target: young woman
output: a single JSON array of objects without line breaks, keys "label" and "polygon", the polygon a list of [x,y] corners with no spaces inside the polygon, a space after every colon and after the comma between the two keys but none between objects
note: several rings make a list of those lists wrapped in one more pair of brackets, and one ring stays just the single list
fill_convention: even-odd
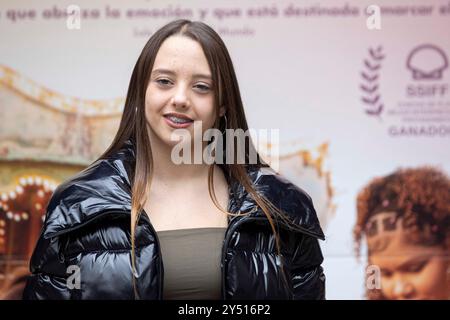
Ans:
[{"label": "young woman", "polygon": [[[250,161],[253,145],[248,141],[243,155],[244,163],[216,158],[214,163],[175,163],[173,151],[181,141],[193,145],[196,125],[200,123],[202,133],[209,129],[217,129],[223,133],[224,149],[229,147],[231,139],[226,140],[225,130],[248,130],[236,77],[228,51],[217,33],[204,23],[178,20],[165,25],[153,35],[145,46],[133,70],[119,129],[109,149],[89,167],[57,188],[48,206],[44,228],[31,260],[31,274],[24,292],[24,299],[323,299],[325,279],[321,265],[323,259],[317,239],[324,239],[311,199],[305,192],[274,172],[257,157],[257,161]],[[203,151],[213,142],[202,142]],[[233,151],[240,152],[235,143]]]},{"label": "young woman", "polygon": [[358,214],[355,230],[355,239],[358,246],[363,236],[367,239],[368,263],[371,269],[379,272],[366,272],[372,278],[377,275],[381,277],[378,281],[366,281],[366,294],[369,299],[441,299],[446,300],[450,298],[450,238],[449,234],[450,218],[450,180],[444,173],[437,169],[429,167],[401,169],[387,176],[374,179],[359,193],[357,202]]}]

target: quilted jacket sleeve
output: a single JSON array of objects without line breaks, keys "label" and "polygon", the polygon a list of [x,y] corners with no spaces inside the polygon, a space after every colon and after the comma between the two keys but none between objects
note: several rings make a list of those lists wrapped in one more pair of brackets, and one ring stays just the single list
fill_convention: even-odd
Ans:
[{"label": "quilted jacket sleeve", "polygon": [[69,300],[71,296],[70,292],[67,287],[65,278],[58,277],[50,274],[46,274],[42,272],[38,272],[31,275],[28,280],[24,290],[23,297],[24,300]]},{"label": "quilted jacket sleeve", "polygon": [[325,300],[325,276],[321,264],[323,261],[323,257],[319,243],[317,238],[304,234],[299,234],[299,245],[297,246],[293,256],[291,269],[292,281],[294,292],[294,299],[297,300],[303,299],[314,300]]},{"label": "quilted jacket sleeve", "polygon": [[32,273],[27,280],[23,294],[23,300],[50,300],[71,299],[72,294],[67,284],[68,273],[67,275],[65,263],[59,259],[59,255],[60,241],[59,237],[47,239],[41,237],[38,242],[32,257],[30,264],[30,269]]}]

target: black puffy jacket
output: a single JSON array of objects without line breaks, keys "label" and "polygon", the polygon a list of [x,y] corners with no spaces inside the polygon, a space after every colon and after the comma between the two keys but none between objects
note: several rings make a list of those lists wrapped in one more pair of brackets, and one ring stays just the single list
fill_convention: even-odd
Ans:
[{"label": "black puffy jacket", "polygon": [[[110,158],[99,160],[57,188],[49,203],[43,229],[30,262],[31,275],[27,282],[23,295],[24,299],[135,299],[132,277],[130,231],[131,189],[130,178],[134,168],[134,146],[129,140],[123,147]],[[228,211],[235,213],[250,213],[245,216],[230,216],[223,244],[221,268],[222,276],[222,299],[325,299],[325,278],[321,265],[323,258],[318,241],[324,237],[310,197],[302,190],[267,168],[248,170],[256,189],[285,212],[301,231],[294,231],[282,222],[278,232],[281,242],[281,256],[277,253],[273,233],[265,216],[239,182],[229,180],[230,197]],[[136,230],[136,284],[140,299],[162,299],[163,278],[164,270],[157,235],[146,214],[142,214]],[[280,271],[280,264],[284,269],[287,282]]]}]

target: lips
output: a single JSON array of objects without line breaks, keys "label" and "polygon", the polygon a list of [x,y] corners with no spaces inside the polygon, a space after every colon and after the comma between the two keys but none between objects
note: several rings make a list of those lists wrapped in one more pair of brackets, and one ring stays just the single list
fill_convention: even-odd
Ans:
[{"label": "lips", "polygon": [[193,120],[189,117],[185,115],[177,113],[169,113],[164,115],[164,117],[166,121],[171,127],[178,128],[185,128],[189,126],[193,123]]}]

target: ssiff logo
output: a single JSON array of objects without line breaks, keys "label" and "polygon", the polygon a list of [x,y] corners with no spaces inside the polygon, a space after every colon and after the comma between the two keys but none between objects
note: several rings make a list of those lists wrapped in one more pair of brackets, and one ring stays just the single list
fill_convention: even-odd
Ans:
[{"label": "ssiff logo", "polygon": [[438,47],[434,45],[429,44],[425,44],[417,47],[412,50],[408,56],[406,66],[411,72],[414,80],[441,80],[443,75],[443,71],[447,69],[448,65],[448,60],[446,55],[444,51]]},{"label": "ssiff logo", "polygon": [[[383,69],[383,96],[380,89],[380,80],[382,63],[386,57],[382,46],[368,49],[368,54],[363,60],[363,67],[360,73],[360,81],[359,85],[364,112],[369,116],[380,119],[383,113],[383,126],[387,125],[387,134],[392,137],[450,137],[450,106],[448,72],[448,56],[442,48],[433,44],[422,44],[414,47],[405,55],[404,62],[400,63],[389,61],[390,70]],[[389,101],[383,101],[382,97],[388,97]],[[390,90],[386,94],[384,90]]]},{"label": "ssiff logo", "polygon": [[411,77],[415,83],[407,85],[406,94],[409,98],[420,97],[432,97],[443,98],[448,92],[448,84],[444,80],[442,83],[444,73],[448,67],[448,59],[444,51],[440,48],[431,44],[425,44],[415,47],[408,56],[406,64],[407,69],[411,72]]}]

